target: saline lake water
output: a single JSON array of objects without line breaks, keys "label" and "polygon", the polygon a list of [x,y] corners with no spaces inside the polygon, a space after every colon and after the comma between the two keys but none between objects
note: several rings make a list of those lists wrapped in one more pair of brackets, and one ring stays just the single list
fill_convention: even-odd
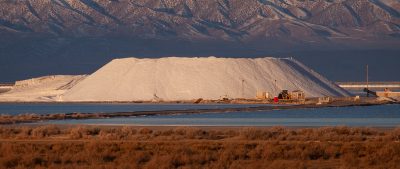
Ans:
[{"label": "saline lake water", "polygon": [[[311,109],[274,110],[268,111],[246,112],[237,112],[189,114],[166,115],[131,117],[99,119],[71,120],[57,120],[42,122],[48,124],[86,124],[109,125],[126,125],[149,126],[294,126],[298,127],[315,126],[334,126],[338,125],[372,127],[400,127],[400,104],[394,104],[392,105],[341,107],[335,107]],[[265,106],[265,105],[222,104],[48,104],[44,103],[36,104],[18,104],[2,103],[0,106],[0,114],[8,114],[12,115],[30,113],[42,114],[79,112],[83,113],[106,112],[160,111],[165,110],[211,109]]]}]

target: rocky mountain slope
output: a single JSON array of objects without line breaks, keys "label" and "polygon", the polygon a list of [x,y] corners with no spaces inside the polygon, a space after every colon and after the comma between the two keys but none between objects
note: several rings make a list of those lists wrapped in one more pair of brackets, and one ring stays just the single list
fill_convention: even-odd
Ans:
[{"label": "rocky mountain slope", "polygon": [[[397,51],[400,44],[400,0],[394,0],[0,0],[0,81],[11,81],[53,74],[85,74],[94,71],[114,58],[125,57],[203,56],[248,57],[272,56],[277,57],[295,57],[333,80],[360,80],[363,69],[361,65],[370,64],[371,68],[382,66],[386,68],[374,77],[382,79],[398,80],[396,76],[386,72],[398,72],[400,68],[395,64],[399,61]],[[337,70],[337,65],[347,65]],[[375,69],[373,73],[382,69]]]},{"label": "rocky mountain slope", "polygon": [[396,0],[245,0],[114,0],[1,0],[0,5],[0,29],[3,34],[15,33],[66,36],[124,36],[149,38],[207,39],[217,39],[246,41],[272,39],[292,39],[302,41],[329,40],[340,39],[355,39],[359,40],[389,38],[398,38],[400,34],[400,2]]}]

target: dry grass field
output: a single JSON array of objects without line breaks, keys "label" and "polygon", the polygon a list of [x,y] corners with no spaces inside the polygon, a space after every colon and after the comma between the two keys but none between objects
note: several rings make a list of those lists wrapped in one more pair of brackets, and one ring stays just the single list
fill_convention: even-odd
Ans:
[{"label": "dry grass field", "polygon": [[400,128],[390,129],[357,128],[341,127],[306,128],[285,128],[281,127],[261,128],[203,128],[181,127],[133,127],[125,126],[121,127],[105,126],[56,126],[52,125],[40,126],[18,126],[0,126],[0,168],[52,168],[56,169],[83,168],[140,168],[146,169],[193,168],[237,169],[246,168],[289,168],[316,168],[332,169],[363,168],[400,168]]}]

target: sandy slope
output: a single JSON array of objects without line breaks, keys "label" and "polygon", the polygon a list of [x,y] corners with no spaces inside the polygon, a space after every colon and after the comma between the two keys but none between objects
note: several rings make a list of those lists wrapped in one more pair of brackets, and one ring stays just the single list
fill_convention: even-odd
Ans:
[{"label": "sandy slope", "polygon": [[7,102],[17,102],[19,101],[24,102],[35,101],[33,102],[48,101],[52,101],[57,100],[58,95],[62,94],[73,86],[80,81],[84,79],[87,75],[68,76],[70,75],[57,75],[53,76],[47,76],[19,81],[16,82],[16,84],[12,90],[5,93],[0,94],[0,101]]},{"label": "sandy slope", "polygon": [[185,58],[169,57],[158,59],[141,59],[133,58],[115,59],[73,87],[60,97],[58,101],[113,101],[162,100],[166,101],[177,100],[188,100],[200,98],[209,99],[220,99],[221,97],[240,98],[255,98],[256,91],[266,91],[276,96],[282,89],[295,90],[299,89],[304,91],[308,97],[323,96],[348,96],[347,92],[297,61],[293,59],[261,58],[254,59],[244,58],[237,59],[229,58],[217,58],[213,57],[203,58]]}]

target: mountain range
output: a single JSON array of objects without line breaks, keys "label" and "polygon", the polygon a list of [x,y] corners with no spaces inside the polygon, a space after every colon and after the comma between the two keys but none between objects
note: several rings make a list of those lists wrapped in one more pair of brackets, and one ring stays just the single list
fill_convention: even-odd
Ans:
[{"label": "mountain range", "polygon": [[11,34],[16,33],[29,35],[33,34],[75,37],[89,36],[94,37],[103,36],[122,36],[148,38],[167,39],[175,38],[193,40],[215,39],[247,42],[257,40],[285,39],[309,42],[325,40],[331,41],[348,40],[348,39],[360,41],[382,39],[398,39],[400,35],[400,1],[396,0],[244,0],[111,0],[2,0],[0,4],[0,29],[2,34]]},{"label": "mountain range", "polygon": [[[45,75],[51,73],[75,74],[87,73],[98,68],[113,58],[128,57],[199,56],[207,56],[211,55],[235,57],[280,56],[307,56],[303,52],[318,51],[311,56],[320,55],[322,50],[329,54],[333,51],[359,50],[390,51],[390,56],[394,56],[400,43],[400,1],[396,0],[1,0],[0,5],[0,71],[1,79],[14,80],[35,75]],[[300,58],[306,64],[311,63]]]}]

